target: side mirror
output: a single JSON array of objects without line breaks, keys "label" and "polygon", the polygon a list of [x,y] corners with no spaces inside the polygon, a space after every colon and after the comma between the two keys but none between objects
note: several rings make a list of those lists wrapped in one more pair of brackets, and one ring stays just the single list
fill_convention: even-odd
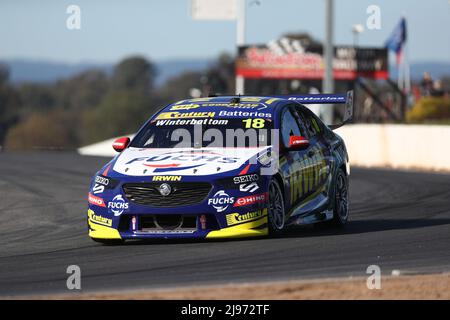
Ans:
[{"label": "side mirror", "polygon": [[112,145],[113,149],[118,152],[122,152],[129,144],[130,142],[130,138],[126,137],[122,137],[115,140]]},{"label": "side mirror", "polygon": [[294,150],[302,150],[308,148],[309,144],[309,140],[304,137],[300,136],[290,136],[289,149]]}]

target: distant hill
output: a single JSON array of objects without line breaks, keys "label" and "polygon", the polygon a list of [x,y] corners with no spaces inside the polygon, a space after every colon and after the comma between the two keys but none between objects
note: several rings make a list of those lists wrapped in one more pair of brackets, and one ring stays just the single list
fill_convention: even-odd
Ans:
[{"label": "distant hill", "polygon": [[[16,60],[0,61],[0,63],[4,63],[9,66],[10,72],[10,78],[13,83],[30,82],[37,82],[44,83],[53,82],[57,80],[70,77],[85,70],[94,68],[102,70],[110,75],[115,64],[88,63],[82,63],[74,64],[43,61],[21,60]],[[158,72],[156,83],[158,86],[163,84],[166,80],[181,73],[188,71],[200,71],[205,69],[214,61],[211,59],[174,59],[155,62]],[[425,71],[430,73],[433,79],[440,78],[443,76],[450,76],[450,60],[448,63],[438,62],[416,62],[411,64],[411,78],[416,80],[421,79]],[[398,74],[395,65],[391,65],[391,78],[396,79]]]},{"label": "distant hill", "polygon": [[[85,63],[80,63],[74,64],[44,61],[20,60],[12,60],[0,61],[0,63],[6,64],[9,68],[11,82],[16,83],[29,82],[48,83],[73,76],[88,69],[99,69],[111,75],[115,64]],[[188,71],[198,71],[206,69],[213,60],[205,59],[177,59],[175,60],[167,60],[155,62],[158,71],[158,75],[156,81],[156,85],[161,85],[168,79],[181,73]]]},{"label": "distant hill", "polygon": [[158,72],[157,81],[157,85],[161,85],[170,78],[179,75],[184,72],[191,71],[200,71],[205,70],[213,63],[214,59],[180,59],[178,60],[169,60],[156,62]]},{"label": "distant hill", "polygon": [[10,74],[10,81],[14,83],[29,82],[33,82],[44,83],[53,82],[57,80],[67,78],[89,69],[99,69],[109,74],[113,71],[113,64],[79,63],[75,64],[44,61],[22,60],[8,60],[6,61],[0,61],[0,63],[6,64],[9,68]]}]

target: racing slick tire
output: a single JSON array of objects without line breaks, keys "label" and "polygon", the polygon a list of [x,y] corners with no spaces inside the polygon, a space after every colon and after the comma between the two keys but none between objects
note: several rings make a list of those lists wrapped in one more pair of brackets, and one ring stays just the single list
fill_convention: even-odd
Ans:
[{"label": "racing slick tire", "polygon": [[275,236],[280,235],[284,231],[285,221],[285,214],[284,199],[282,191],[280,185],[276,179],[272,179],[269,185],[268,191],[269,195],[268,200],[268,228],[270,236]]},{"label": "racing slick tire", "polygon": [[336,176],[335,185],[334,201],[333,212],[333,218],[331,221],[332,225],[342,227],[347,223],[349,214],[348,195],[349,186],[348,182],[348,178],[342,169],[338,169]]}]

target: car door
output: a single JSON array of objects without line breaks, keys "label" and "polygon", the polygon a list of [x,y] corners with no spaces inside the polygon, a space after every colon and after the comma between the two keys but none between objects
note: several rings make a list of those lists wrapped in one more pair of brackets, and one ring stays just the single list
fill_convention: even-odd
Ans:
[{"label": "car door", "polygon": [[308,138],[306,130],[298,119],[293,105],[283,108],[281,118],[281,145],[284,150],[283,154],[286,160],[282,161],[286,164],[285,176],[289,183],[289,193],[290,207],[293,208],[307,196],[309,188],[310,181],[305,179],[305,177],[308,179],[308,174],[312,169],[312,165],[307,156],[308,152],[310,148],[303,150],[288,150],[289,144],[290,136],[301,136]]},{"label": "car door", "polygon": [[308,134],[310,145],[307,156],[313,165],[312,172],[307,173],[310,185],[310,191],[315,192],[323,189],[323,188],[331,176],[331,163],[332,159],[328,143],[324,136],[324,132],[323,125],[319,119],[309,110],[305,107],[299,106],[295,107],[300,120],[303,124]]}]

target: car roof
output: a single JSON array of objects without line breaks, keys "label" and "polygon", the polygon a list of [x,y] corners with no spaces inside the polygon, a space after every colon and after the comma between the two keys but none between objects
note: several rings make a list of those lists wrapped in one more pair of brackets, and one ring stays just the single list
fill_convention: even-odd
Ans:
[{"label": "car roof", "polygon": [[192,118],[199,117],[232,118],[245,118],[254,117],[269,118],[273,117],[274,111],[278,105],[286,103],[288,100],[274,97],[248,96],[221,96],[219,97],[197,98],[183,100],[170,104],[158,112],[153,119],[174,119],[188,117]]}]

